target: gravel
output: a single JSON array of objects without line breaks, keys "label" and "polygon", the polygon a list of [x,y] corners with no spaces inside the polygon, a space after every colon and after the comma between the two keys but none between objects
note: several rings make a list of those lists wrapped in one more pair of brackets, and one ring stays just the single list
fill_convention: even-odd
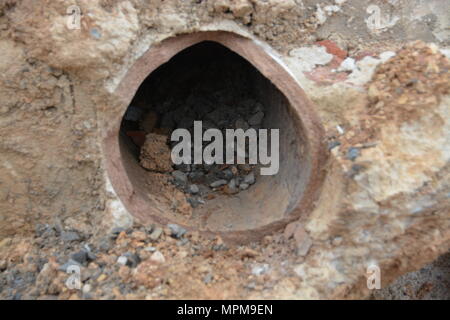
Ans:
[{"label": "gravel", "polygon": [[169,224],[166,226],[170,229],[171,233],[171,236],[179,239],[180,238],[187,232],[187,230],[180,226],[176,224]]}]

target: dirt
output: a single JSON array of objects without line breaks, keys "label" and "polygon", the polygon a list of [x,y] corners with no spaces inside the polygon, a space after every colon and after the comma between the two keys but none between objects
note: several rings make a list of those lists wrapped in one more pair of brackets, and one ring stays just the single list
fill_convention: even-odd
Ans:
[{"label": "dirt", "polygon": [[[387,273],[386,282],[408,271],[416,270],[448,250],[448,166],[442,165],[440,152],[424,155],[423,165],[418,170],[425,178],[416,183],[413,169],[407,175],[416,184],[396,186],[403,176],[380,166],[382,162],[376,153],[380,127],[386,124],[401,127],[392,120],[411,122],[424,134],[426,144],[433,145],[434,140],[443,151],[445,135],[417,122],[427,110],[435,112],[434,128],[444,128],[446,118],[436,111],[443,94],[448,92],[448,63],[435,50],[416,43],[407,47],[385,65],[380,66],[368,87],[339,91],[346,78],[340,71],[330,80],[326,69],[322,87],[315,87],[299,80],[312,98],[319,91],[332,102],[328,111],[325,99],[315,99],[324,119],[331,140],[340,139],[341,147],[327,167],[327,183],[317,208],[292,237],[287,241],[281,233],[267,235],[263,241],[242,246],[225,244],[219,239],[203,238],[192,230],[180,239],[171,237],[167,225],[158,240],[152,240],[149,226],[131,226],[133,219],[121,205],[109,181],[103,158],[110,156],[101,148],[106,125],[115,115],[123,115],[125,103],[113,94],[123,75],[144,52],[166,38],[202,30],[226,30],[249,36],[276,49],[274,56],[285,62],[290,49],[314,44],[318,41],[330,40],[350,56],[394,49],[408,41],[419,39],[448,46],[448,26],[442,24],[449,11],[443,9],[441,1],[396,1],[377,1],[384,19],[403,16],[393,27],[374,33],[366,25],[368,1],[346,1],[341,11],[327,15],[325,22],[319,21],[317,5],[332,4],[332,1],[152,1],[82,1],[83,20],[80,30],[67,31],[66,6],[63,2],[0,0],[0,74],[0,137],[1,164],[0,170],[0,297],[5,299],[154,298],[308,298],[365,297],[365,263],[372,258],[379,261]],[[69,274],[57,270],[75,253],[83,249],[87,243],[95,256],[82,267],[83,290],[70,290],[65,284]],[[182,193],[169,182],[165,174],[149,172],[149,191],[156,191],[155,179],[167,186],[167,199],[175,199],[174,208],[180,208],[182,216],[190,214]],[[352,179],[370,166],[374,167],[375,177],[393,178],[384,184],[376,179],[361,187]],[[393,164],[404,165],[415,159],[415,149],[401,159],[395,152],[404,145],[391,134]],[[432,294],[437,285],[431,285],[426,281],[413,288],[410,295],[416,298],[440,297]],[[126,253],[137,254],[141,261],[135,266],[123,266],[116,261]],[[149,116],[138,130],[150,133],[155,119]],[[127,136],[139,147],[145,144],[145,134]],[[347,125],[343,134],[338,133],[334,119],[341,119]],[[116,224],[125,229],[117,234],[110,231]],[[358,104],[353,104],[353,91],[358,91]],[[371,161],[354,164],[363,155]],[[309,247],[304,257],[298,254],[303,247]],[[405,287],[402,279],[394,291]],[[154,255],[154,248],[164,256]]]},{"label": "dirt", "polygon": [[374,147],[379,137],[379,129],[388,122],[405,123],[411,122],[426,115],[430,109],[438,106],[443,95],[450,93],[450,61],[436,48],[427,46],[424,42],[418,41],[407,45],[400,49],[395,56],[377,68],[371,81],[366,85],[368,94],[368,102],[354,112],[359,115],[359,125],[346,132],[340,139],[342,154],[343,158],[348,158],[348,153],[351,148],[362,149]]}]

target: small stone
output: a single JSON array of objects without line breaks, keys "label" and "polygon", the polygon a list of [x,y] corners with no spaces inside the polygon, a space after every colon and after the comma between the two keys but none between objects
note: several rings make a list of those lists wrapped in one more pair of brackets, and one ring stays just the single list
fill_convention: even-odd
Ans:
[{"label": "small stone", "polygon": [[330,151],[336,147],[340,146],[341,144],[340,142],[335,140],[336,141],[330,141],[328,144],[328,150],[330,150]]},{"label": "small stone", "polygon": [[61,234],[61,239],[64,241],[69,241],[67,242],[73,241],[77,241],[81,240],[81,238],[78,233],[73,231],[68,231],[70,232],[63,231]]},{"label": "small stone", "polygon": [[76,261],[75,261],[71,259],[68,259],[70,260],[63,265],[58,268],[58,270],[65,272],[67,272],[67,269],[71,266],[76,266],[81,267],[81,264]]},{"label": "small stone", "polygon": [[204,276],[203,281],[206,284],[212,283],[211,282],[213,278],[213,275],[210,273],[208,273],[208,274]]},{"label": "small stone", "polygon": [[179,239],[180,238],[186,233],[186,229],[176,224],[169,224],[166,226],[170,229],[171,235],[172,236]]},{"label": "small stone", "polygon": [[352,161],[354,161],[360,154],[360,152],[358,148],[352,147],[348,149],[346,156],[346,158]]},{"label": "small stone", "polygon": [[82,291],[84,294],[88,293],[92,290],[92,286],[89,284],[85,284],[82,289]]},{"label": "small stone", "polygon": [[255,183],[256,181],[255,176],[253,172],[252,172],[247,175],[246,175],[244,179],[244,183],[251,185]]},{"label": "small stone", "polygon": [[117,227],[111,230],[111,235],[116,236],[118,236],[121,232],[125,231],[125,229],[120,227]]},{"label": "small stone", "polygon": [[258,112],[251,117],[250,118],[248,122],[251,126],[261,125],[259,124],[261,124],[264,117],[264,113],[261,111],[259,112]]},{"label": "small stone", "polygon": [[153,241],[154,241],[158,240],[162,233],[163,233],[163,229],[159,227],[155,227],[151,234],[150,233],[149,238]]},{"label": "small stone", "polygon": [[192,194],[197,194],[199,191],[199,187],[197,185],[193,184],[191,186],[190,184],[189,191]]},{"label": "small stone", "polygon": [[241,183],[239,186],[240,189],[243,190],[247,190],[249,188],[249,184],[245,183]]},{"label": "small stone", "polygon": [[164,255],[159,251],[155,251],[150,258],[150,260],[156,263],[160,263],[161,264],[166,262]]},{"label": "small stone", "polygon": [[172,176],[174,177],[175,181],[181,184],[183,184],[187,183],[187,177],[186,173],[183,172],[179,170],[176,170],[172,172]]},{"label": "small stone", "polygon": [[260,264],[262,265],[257,265],[253,266],[252,271],[251,271],[253,275],[259,276],[266,273],[269,269],[269,265],[267,264]]},{"label": "small stone", "polygon": [[220,180],[214,181],[214,182],[209,185],[213,188],[216,188],[227,184],[227,180],[222,179]]},{"label": "small stone", "polygon": [[86,251],[85,250],[81,250],[71,255],[71,259],[79,263],[80,264],[85,264],[88,260],[88,255]]},{"label": "small stone", "polygon": [[128,252],[123,255],[124,256],[127,258],[127,263],[126,265],[132,268],[136,267],[139,263],[140,261],[139,257],[135,254],[130,252]]},{"label": "small stone", "polygon": [[123,266],[127,265],[128,260],[127,257],[123,256],[121,256],[117,259],[117,263],[121,265],[125,265]]},{"label": "small stone", "polygon": [[106,281],[107,275],[105,274],[101,274],[97,279],[96,281],[99,282],[103,282],[105,279]]},{"label": "small stone", "polygon": [[146,233],[142,231],[137,230],[135,231],[131,234],[131,237],[139,241],[145,241],[147,239],[147,235]]}]

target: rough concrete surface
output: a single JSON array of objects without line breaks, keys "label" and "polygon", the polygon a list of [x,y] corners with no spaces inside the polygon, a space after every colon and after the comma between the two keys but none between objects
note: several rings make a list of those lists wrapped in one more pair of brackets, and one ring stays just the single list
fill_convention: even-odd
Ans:
[{"label": "rough concrete surface", "polygon": [[[69,29],[68,1],[26,0],[0,0],[0,298],[58,299],[160,299],[183,298],[197,299],[232,298],[319,299],[403,298],[403,290],[411,290],[409,298],[445,298],[446,256],[441,257],[435,267],[424,267],[450,250],[450,104],[449,45],[450,7],[447,1],[365,0],[285,0],[151,1],[131,0],[73,1],[81,10],[79,28]],[[121,118],[130,103],[119,94],[129,71],[147,53],[162,45],[161,61],[171,57],[164,55],[164,40],[185,34],[221,30],[248,39],[285,70],[313,102],[328,149],[322,153],[321,180],[314,204],[289,225],[280,224],[254,242],[228,243],[207,230],[179,229],[143,219],[124,205],[130,199],[123,199],[110,178],[114,167],[108,167],[108,136],[118,140],[116,119]],[[394,286],[374,295],[367,287],[367,268],[370,264],[380,266],[382,289],[395,280]],[[65,284],[68,275],[64,266],[71,259],[82,267],[82,290],[68,288]],[[166,195],[165,201],[173,199],[187,210],[184,196]],[[283,199],[273,199],[274,211]],[[130,84],[131,95],[139,88]],[[428,285],[441,280],[443,285]]]}]

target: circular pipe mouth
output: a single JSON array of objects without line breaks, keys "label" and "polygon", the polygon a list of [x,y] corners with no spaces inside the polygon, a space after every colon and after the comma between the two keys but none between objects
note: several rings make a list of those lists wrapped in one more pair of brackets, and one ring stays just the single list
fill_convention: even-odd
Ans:
[{"label": "circular pipe mouth", "polygon": [[[122,101],[123,108],[120,114],[111,114],[104,130],[105,134],[102,144],[108,176],[117,195],[130,213],[143,223],[176,223],[188,229],[194,229],[206,233],[218,234],[226,240],[237,242],[257,240],[268,234],[280,229],[290,222],[305,216],[313,209],[321,189],[327,152],[323,142],[324,131],[312,104],[291,74],[265,49],[251,40],[230,32],[214,31],[180,35],[166,40],[151,48],[130,68],[114,94]],[[225,82],[241,83],[252,98],[264,104],[265,117],[259,128],[279,129],[279,170],[275,175],[258,176],[255,184],[246,190],[233,195],[218,193],[190,211],[189,215],[181,214],[174,204],[178,200],[179,192],[166,182],[168,174],[149,172],[139,164],[139,152],[123,134],[123,118],[132,100],[142,92],[147,92],[149,106],[164,105],[164,97],[172,97],[195,84],[196,88],[202,87],[202,81],[192,82],[201,71],[195,66],[201,66],[204,59],[220,67],[218,73],[205,78],[205,86],[217,81],[217,87],[223,87]],[[230,102],[227,106],[229,113],[237,112]],[[157,98],[151,93],[157,91],[166,92]],[[191,69],[193,76],[183,78]],[[229,77],[219,76],[227,70]],[[167,111],[162,108],[159,112],[163,115]],[[236,70],[236,76],[229,70]]]}]

